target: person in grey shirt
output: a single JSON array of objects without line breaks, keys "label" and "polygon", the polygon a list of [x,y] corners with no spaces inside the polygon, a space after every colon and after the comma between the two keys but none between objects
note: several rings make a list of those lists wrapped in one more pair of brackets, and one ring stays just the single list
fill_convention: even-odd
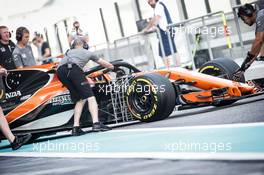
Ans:
[{"label": "person in grey shirt", "polygon": [[17,68],[20,68],[32,66],[36,65],[36,63],[35,59],[33,55],[32,49],[30,45],[28,45],[29,39],[29,31],[27,28],[23,27],[19,27],[16,31],[16,37],[17,43],[16,47],[13,52],[13,54],[12,54],[14,62]]},{"label": "person in grey shirt", "polygon": [[262,47],[264,43],[264,9],[257,11],[252,4],[245,4],[238,9],[238,17],[240,17],[246,25],[253,26],[255,23],[256,25],[255,36],[255,40],[253,41],[251,49],[248,53],[246,58],[239,69],[235,72],[233,77],[235,81],[236,80],[240,80],[242,76],[244,73],[257,58],[260,53]]},{"label": "person in grey shirt", "polygon": [[70,92],[71,98],[74,103],[76,103],[74,111],[74,125],[72,131],[72,136],[78,136],[84,134],[84,132],[80,127],[80,119],[83,107],[86,101],[88,101],[88,108],[91,115],[93,121],[93,125],[92,130],[95,131],[106,131],[111,129],[110,127],[106,126],[99,122],[98,117],[98,106],[95,98],[89,83],[86,78],[83,69],[90,59],[91,60],[101,65],[102,66],[112,70],[115,68],[112,64],[101,58],[99,58],[91,52],[83,48],[84,44],[83,40],[80,38],[75,38],[74,41],[74,48],[66,52],[65,57],[61,61],[58,66],[57,71],[57,75],[59,79],[65,87],[67,87]]},{"label": "person in grey shirt", "polygon": [[[70,62],[75,64],[79,66],[82,70],[84,67],[89,61],[90,60],[97,62],[98,62],[99,58],[91,52],[85,49],[81,48],[75,48],[77,49],[72,49],[67,51],[65,55],[64,59],[62,59],[58,66],[59,67]],[[82,40],[77,39],[73,41],[76,43],[78,42],[82,43]]]}]

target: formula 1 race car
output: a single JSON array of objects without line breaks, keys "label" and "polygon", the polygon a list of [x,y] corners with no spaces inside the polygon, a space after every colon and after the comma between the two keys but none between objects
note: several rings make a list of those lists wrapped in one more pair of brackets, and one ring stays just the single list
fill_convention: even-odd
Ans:
[{"label": "formula 1 race car", "polygon": [[[243,76],[239,82],[232,81],[232,75],[239,67],[235,62],[229,59],[222,58],[213,60],[207,63],[200,68],[199,72],[191,71],[181,68],[175,68],[155,70],[147,72],[142,72],[132,65],[119,59],[111,63],[116,67],[114,71],[109,70],[99,66],[93,68],[85,72],[89,81],[94,81],[93,90],[99,106],[99,119],[106,124],[121,124],[137,120],[144,122],[152,122],[168,118],[175,108],[179,110],[211,105],[216,106],[230,105],[240,99],[261,94],[255,86],[246,84]],[[1,105],[7,120],[13,132],[18,134],[31,133],[36,137],[43,135],[71,129],[73,124],[73,119],[74,105],[70,97],[69,92],[61,83],[58,79],[56,73],[56,64],[51,64],[9,71],[8,75],[4,79],[4,83],[6,90],[6,98]],[[86,104],[81,117],[81,126],[87,127],[92,125],[91,118]]]}]

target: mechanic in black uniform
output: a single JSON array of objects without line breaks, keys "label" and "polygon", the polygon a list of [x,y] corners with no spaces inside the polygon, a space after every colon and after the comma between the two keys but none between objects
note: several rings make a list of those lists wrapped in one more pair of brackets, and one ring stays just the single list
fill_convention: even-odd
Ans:
[{"label": "mechanic in black uniform", "polygon": [[1,102],[5,99],[5,90],[4,88],[2,76],[6,76],[8,71],[0,66],[0,130],[1,130],[3,134],[7,139],[10,143],[13,150],[17,150],[18,149],[24,144],[28,142],[32,136],[31,134],[27,134],[23,136],[15,136],[11,131],[7,121],[4,115],[3,110],[1,106]]},{"label": "mechanic in black uniform", "polygon": [[243,21],[246,24],[250,26],[251,26],[256,23],[255,38],[252,45],[251,51],[249,51],[246,58],[239,69],[235,72],[234,76],[234,80],[239,80],[240,78],[244,73],[257,58],[264,43],[264,9],[262,9],[258,11],[250,4],[244,4],[246,5],[242,6],[238,9],[238,17],[240,17]]},{"label": "mechanic in black uniform", "polygon": [[16,69],[16,67],[12,57],[12,54],[15,48],[15,44],[10,40],[11,34],[6,26],[0,26],[0,65],[3,67],[8,70],[15,69]]},{"label": "mechanic in black uniform", "polygon": [[80,119],[83,107],[86,101],[88,101],[88,108],[91,115],[93,121],[93,125],[92,130],[95,131],[106,131],[111,129],[111,128],[102,124],[98,119],[98,106],[95,98],[89,83],[86,78],[82,69],[88,62],[90,60],[94,61],[102,66],[112,70],[114,69],[114,66],[110,63],[106,61],[101,58],[99,58],[91,52],[83,48],[84,44],[83,40],[80,38],[75,38],[73,42],[72,48],[66,52],[65,57],[61,61],[58,66],[57,70],[57,74],[59,79],[68,89],[70,91],[71,99],[76,103],[74,111],[74,125],[72,131],[72,135],[77,136],[84,134],[84,131],[80,127]]}]

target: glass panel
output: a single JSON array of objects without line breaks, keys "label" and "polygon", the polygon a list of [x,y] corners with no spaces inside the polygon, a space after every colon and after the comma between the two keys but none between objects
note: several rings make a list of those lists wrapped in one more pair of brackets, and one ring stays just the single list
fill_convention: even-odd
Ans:
[{"label": "glass panel", "polygon": [[54,27],[55,26],[49,26],[48,25],[47,30],[49,41],[49,43],[51,50],[52,53],[51,54],[52,56],[56,56],[61,54],[59,44],[57,38],[56,31]]},{"label": "glass panel", "polygon": [[220,0],[222,1],[216,0],[209,0],[210,5],[212,12],[222,11],[226,12],[230,12],[232,11],[231,7],[230,0]]},{"label": "glass panel", "polygon": [[136,17],[135,15],[136,9],[134,10],[133,8],[133,4],[131,0],[121,0],[123,1],[118,1],[118,2],[120,13],[122,24],[124,31],[125,36],[133,35],[137,33],[136,21]]},{"label": "glass panel", "polygon": [[[180,21],[180,17],[178,8],[177,3],[178,2],[175,2],[179,0],[164,0],[163,1],[166,5],[169,11],[172,18],[173,23],[174,22],[178,22]],[[149,5],[147,1],[148,0],[142,0],[144,1],[139,0],[140,8],[141,8],[142,16],[143,19],[147,19],[153,17],[154,11]]]},{"label": "glass panel", "polygon": [[58,33],[61,45],[61,46],[64,54],[69,48],[69,47],[67,35],[66,29],[63,21],[62,21],[57,24],[58,28]]},{"label": "glass panel", "polygon": [[249,3],[257,1],[255,0],[241,0],[241,4]]},{"label": "glass panel", "polygon": [[188,16],[190,19],[193,18],[205,15],[206,14],[207,14],[204,0],[185,0],[186,7],[188,15]]}]

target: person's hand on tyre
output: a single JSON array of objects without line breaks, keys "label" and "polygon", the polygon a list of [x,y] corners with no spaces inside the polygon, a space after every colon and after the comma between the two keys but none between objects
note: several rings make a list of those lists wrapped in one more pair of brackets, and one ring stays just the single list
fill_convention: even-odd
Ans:
[{"label": "person's hand on tyre", "polygon": [[233,78],[234,81],[240,81],[243,75],[244,75],[244,72],[241,68],[239,69],[234,73]]}]

